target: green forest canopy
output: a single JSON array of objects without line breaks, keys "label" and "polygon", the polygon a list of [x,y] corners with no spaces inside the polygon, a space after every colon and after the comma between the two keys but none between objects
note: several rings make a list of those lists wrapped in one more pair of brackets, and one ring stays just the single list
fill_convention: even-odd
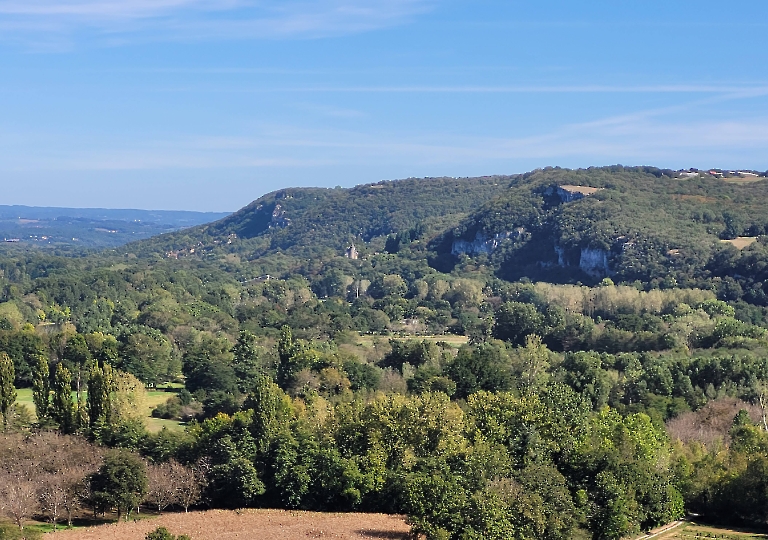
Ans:
[{"label": "green forest canopy", "polygon": [[[205,497],[215,505],[400,512],[410,514],[414,528],[432,538],[619,538],[695,511],[715,520],[764,525],[762,481],[768,481],[768,438],[764,416],[768,383],[766,299],[765,180],[739,185],[704,176],[681,178],[659,169],[614,167],[583,170],[546,169],[513,177],[412,180],[333,190],[297,189],[272,193],[224,220],[85,257],[56,256],[10,247],[0,260],[0,349],[12,359],[15,387],[30,387],[55,391],[50,414],[38,417],[39,425],[85,436],[99,444],[130,449],[160,463],[172,458],[192,468],[205,462]],[[129,373],[147,385],[177,384],[155,416],[188,422],[185,433],[149,434],[140,419],[124,420],[86,396],[68,406],[65,398],[77,383],[99,389],[102,404],[114,398],[109,373]],[[560,196],[559,186],[599,187],[583,198]],[[582,264],[583,249],[605,254],[603,266]],[[741,236],[755,238],[746,248],[722,241]],[[448,344],[450,334],[466,335],[466,345]],[[25,430],[21,414],[10,424]],[[353,242],[359,257],[344,253]]]}]

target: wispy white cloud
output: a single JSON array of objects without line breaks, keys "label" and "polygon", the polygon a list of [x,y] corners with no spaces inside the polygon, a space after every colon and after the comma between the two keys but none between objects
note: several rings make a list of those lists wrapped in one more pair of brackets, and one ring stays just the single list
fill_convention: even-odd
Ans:
[{"label": "wispy white cloud", "polygon": [[[504,85],[472,86],[457,85],[345,86],[320,85],[290,86],[268,85],[259,86],[236,84],[196,84],[192,86],[176,85],[153,88],[158,91],[175,92],[199,91],[229,93],[258,93],[333,94],[505,94],[689,94],[716,95],[730,100],[764,96],[768,95],[768,84],[758,82],[735,85],[689,84],[647,85]],[[244,70],[210,71],[214,73],[258,73],[257,69],[251,72]]]},{"label": "wispy white cloud", "polygon": [[[386,178],[397,173],[387,173],[388,168],[419,170],[426,174],[455,174],[468,168],[480,173],[499,171],[517,172],[533,165],[580,163],[584,165],[621,162],[664,165],[678,163],[694,166],[725,166],[764,167],[764,150],[768,145],[768,118],[687,121],[637,113],[559,127],[548,132],[516,137],[492,136],[447,136],[441,133],[403,134],[371,134],[339,130],[312,130],[293,127],[263,126],[254,135],[181,137],[146,141],[142,144],[116,141],[109,142],[75,141],[72,147],[60,147],[37,154],[34,162],[15,157],[14,144],[0,152],[0,169],[8,173],[58,171],[133,171],[206,170],[215,177],[225,170],[239,169],[282,171],[310,170],[322,176],[322,170],[371,170]],[[44,142],[31,139],[26,144]]]},{"label": "wispy white cloud", "polygon": [[465,93],[469,94],[540,93],[643,93],[720,94],[736,94],[740,97],[754,97],[768,94],[768,85],[722,85],[700,84],[636,85],[567,85],[560,85],[460,86],[415,85],[411,86],[327,86],[266,88],[255,91],[345,93]]},{"label": "wispy white cloud", "polygon": [[31,17],[75,17],[85,20],[119,19],[158,16],[165,14],[175,9],[184,8],[231,8],[236,6],[237,2],[232,0],[217,2],[201,0],[50,0],[2,0],[0,4],[0,14]]},{"label": "wispy white cloud", "polygon": [[[696,100],[556,126],[548,130],[532,126],[510,125],[509,135],[497,131],[494,135],[456,134],[462,132],[381,130],[374,132],[328,127],[310,128],[292,125],[262,123],[251,127],[247,133],[229,134],[167,135],[161,138],[127,139],[112,136],[98,139],[85,135],[75,136],[0,130],[0,171],[13,172],[55,171],[207,171],[211,174],[236,169],[281,172],[303,170],[412,170],[416,166],[426,174],[455,174],[470,167],[479,173],[545,164],[573,164],[623,163],[710,165],[768,168],[764,152],[768,145],[768,116],[742,113],[723,116],[720,105],[728,101],[737,101],[755,97],[754,91],[700,96]],[[363,112],[309,103],[297,103],[296,106],[320,115],[355,117]]]},{"label": "wispy white cloud", "polygon": [[83,31],[113,41],[129,39],[163,40],[245,39],[275,39],[295,37],[306,38],[362,32],[403,23],[430,9],[435,0],[0,0],[0,39],[20,41],[32,45],[41,44],[71,43]]}]

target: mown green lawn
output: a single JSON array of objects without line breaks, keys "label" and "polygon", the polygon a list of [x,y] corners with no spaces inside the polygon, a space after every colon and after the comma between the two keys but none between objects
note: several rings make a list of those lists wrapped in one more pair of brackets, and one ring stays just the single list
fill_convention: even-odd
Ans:
[{"label": "mown green lawn", "polygon": [[[182,431],[185,425],[175,421],[156,418],[151,418],[151,412],[154,407],[161,403],[165,402],[169,397],[173,396],[173,393],[160,390],[147,391],[147,400],[146,421],[147,429],[151,432],[156,432],[165,427],[171,430]],[[25,406],[32,414],[36,418],[35,414],[36,412],[32,396],[32,388],[22,388],[17,390],[17,398],[16,403]]]}]

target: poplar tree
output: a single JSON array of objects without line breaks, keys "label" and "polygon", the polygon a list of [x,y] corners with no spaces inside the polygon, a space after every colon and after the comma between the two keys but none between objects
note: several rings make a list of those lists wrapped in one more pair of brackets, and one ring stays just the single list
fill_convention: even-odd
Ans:
[{"label": "poplar tree", "polygon": [[101,368],[95,362],[90,371],[87,386],[88,384],[87,406],[89,427],[92,433],[100,427],[98,426],[111,424],[111,395],[114,385],[111,366],[105,362]]},{"label": "poplar tree", "polygon": [[36,410],[36,414],[40,423],[49,417],[50,407],[50,372],[48,360],[44,355],[37,355],[37,360],[33,368],[33,400]]},{"label": "poplar tree", "polygon": [[79,432],[85,429],[88,425],[88,413],[85,401],[84,401],[82,393],[79,389],[80,383],[80,378],[78,373],[78,390],[76,394],[76,402],[74,407],[73,422],[73,431]]},{"label": "poplar tree", "polygon": [[258,379],[262,372],[260,367],[256,342],[256,336],[245,330],[241,330],[237,342],[232,348],[233,358],[233,367],[239,381],[238,384],[240,391],[246,393],[250,390],[251,385]]},{"label": "poplar tree", "polygon": [[73,432],[75,418],[74,417],[75,412],[71,394],[72,392],[71,384],[72,380],[70,371],[61,362],[57,366],[53,382],[53,397],[51,407],[51,416],[59,425],[61,430],[66,433]]},{"label": "poplar tree", "polygon": [[9,414],[16,400],[17,394],[14,384],[15,378],[15,372],[12,359],[4,352],[0,352],[0,413],[3,417],[3,429],[7,429]]}]

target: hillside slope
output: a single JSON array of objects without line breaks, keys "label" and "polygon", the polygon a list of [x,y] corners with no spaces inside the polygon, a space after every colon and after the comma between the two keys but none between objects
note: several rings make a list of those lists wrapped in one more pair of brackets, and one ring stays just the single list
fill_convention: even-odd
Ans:
[{"label": "hillside slope", "polygon": [[[508,191],[474,213],[458,227],[447,232],[432,244],[436,254],[435,265],[443,269],[449,268],[462,256],[488,261],[503,278],[516,279],[525,276],[538,280],[595,281],[607,276],[624,281],[685,280],[707,276],[713,254],[721,250],[736,250],[728,241],[744,236],[731,244],[742,248],[768,232],[768,181],[761,178],[749,183],[732,183],[709,175],[685,176],[649,167],[631,168],[617,166],[576,170],[548,168],[516,177]],[[761,243],[754,243],[747,250],[761,249]]]},{"label": "hillside slope", "polygon": [[458,224],[465,215],[502,193],[509,185],[513,176],[476,178],[434,178],[399,180],[357,186],[351,189],[291,188],[269,193],[220,221],[161,236],[128,246],[128,250],[140,254],[156,253],[174,257],[226,252],[253,258],[285,250],[297,256],[314,256],[327,250],[340,254],[353,242],[368,242],[375,238],[417,227],[421,230],[441,230]]}]

